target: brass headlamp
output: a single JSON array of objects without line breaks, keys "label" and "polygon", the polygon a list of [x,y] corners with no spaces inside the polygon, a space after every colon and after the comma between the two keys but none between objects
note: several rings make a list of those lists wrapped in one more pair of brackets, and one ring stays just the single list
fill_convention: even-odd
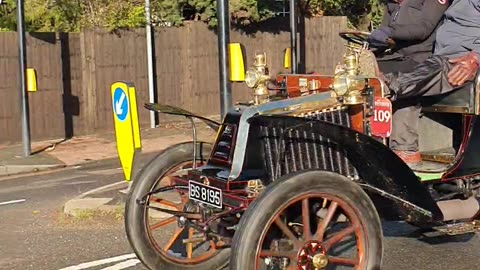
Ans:
[{"label": "brass headlamp", "polygon": [[267,102],[269,100],[269,96],[268,92],[267,83],[269,80],[269,73],[268,68],[266,62],[266,52],[262,53],[256,53],[254,59],[253,67],[249,68],[246,73],[245,78],[245,82],[248,87],[254,89],[255,103],[256,104]]},{"label": "brass headlamp", "polygon": [[347,105],[354,105],[363,103],[364,99],[362,95],[362,91],[364,90],[366,83],[365,77],[359,74],[358,58],[358,54],[353,50],[349,50],[344,57],[344,62],[342,68],[336,71],[333,82],[332,89],[338,97],[343,99],[343,103]]}]

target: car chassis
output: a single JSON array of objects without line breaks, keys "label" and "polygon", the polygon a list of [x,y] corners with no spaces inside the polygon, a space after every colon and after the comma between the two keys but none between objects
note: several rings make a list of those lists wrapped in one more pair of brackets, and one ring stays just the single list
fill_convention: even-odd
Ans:
[{"label": "car chassis", "polygon": [[[134,180],[126,206],[126,230],[132,247],[142,262],[151,269],[220,269],[230,264],[230,269],[326,269],[331,266],[341,265],[356,269],[377,269],[381,266],[383,250],[380,218],[405,221],[415,226],[450,234],[475,232],[478,228],[475,221],[480,209],[478,198],[480,163],[474,156],[480,145],[478,79],[452,94],[425,101],[424,114],[444,115],[455,134],[461,134],[460,144],[451,146],[455,149],[455,155],[425,154],[432,165],[414,172],[388,146],[391,124],[392,105],[385,96],[383,82],[379,80],[375,57],[366,42],[367,32],[350,31],[339,34],[348,41],[344,62],[338,66],[334,75],[304,74],[281,74],[271,81],[267,72],[265,54],[256,54],[254,66],[247,73],[247,85],[254,90],[255,101],[245,104],[236,104],[220,123],[172,106],[157,104],[145,104],[147,109],[163,113],[185,116],[192,121],[193,141],[170,147],[153,159]],[[199,119],[218,132],[213,146],[197,141],[194,118]],[[354,258],[330,254],[335,244],[352,234],[355,241]],[[173,235],[162,248],[154,242],[150,228],[163,228],[168,225],[175,227]],[[148,224],[148,211],[158,211],[167,215],[154,224]],[[173,191],[181,197],[176,202],[161,197]],[[195,257],[196,244],[206,244],[206,251]],[[188,166],[179,170],[178,165],[186,162]],[[164,176],[167,181],[159,185]]]}]

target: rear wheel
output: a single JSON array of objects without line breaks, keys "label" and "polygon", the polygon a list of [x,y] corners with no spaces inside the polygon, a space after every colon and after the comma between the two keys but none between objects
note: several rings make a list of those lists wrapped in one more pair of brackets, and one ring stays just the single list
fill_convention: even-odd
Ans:
[{"label": "rear wheel", "polygon": [[343,176],[334,173],[319,171],[306,171],[297,173],[281,178],[269,186],[249,207],[240,221],[239,228],[234,237],[232,248],[231,269],[235,270],[248,269],[254,270],[273,269],[303,270],[312,269],[354,269],[358,270],[373,269],[380,269],[383,254],[381,222],[374,206],[367,194],[351,180]]},{"label": "rear wheel", "polygon": [[[138,257],[147,268],[154,269],[185,270],[189,269],[202,270],[212,270],[221,269],[228,264],[229,256],[229,249],[217,249],[214,242],[203,240],[198,231],[192,227],[180,225],[177,217],[154,209],[154,207],[177,211],[196,212],[196,206],[188,200],[188,193],[181,190],[173,189],[168,191],[150,195],[144,198],[145,204],[137,203],[145,194],[161,187],[175,185],[175,178],[185,174],[193,166],[193,142],[175,145],[167,149],[154,158],[139,174],[133,181],[130,193],[126,201],[125,218],[126,233],[130,244]],[[202,165],[206,160],[211,150],[211,144],[197,143],[197,166]]]}]

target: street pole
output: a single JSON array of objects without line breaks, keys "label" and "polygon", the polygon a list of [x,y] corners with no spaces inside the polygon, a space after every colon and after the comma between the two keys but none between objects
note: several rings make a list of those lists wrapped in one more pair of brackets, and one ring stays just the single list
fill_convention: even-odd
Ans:
[{"label": "street pole", "polygon": [[[146,27],[147,53],[148,71],[149,96],[149,102],[154,104],[155,100],[154,77],[153,67],[154,63],[153,51],[152,44],[152,32],[151,23],[150,4],[150,0],[145,0],[145,5]],[[155,129],[156,125],[155,112],[150,110],[150,127]]]},{"label": "street pole", "polygon": [[26,83],[26,53],[25,40],[24,17],[24,11],[23,0],[17,0],[17,21],[18,43],[19,51],[18,55],[19,63],[19,86],[21,105],[21,120],[22,132],[23,152],[25,157],[29,157],[31,154],[30,136],[29,117],[28,95],[25,87]]},{"label": "street pole", "polygon": [[220,101],[221,117],[223,118],[232,105],[231,96],[231,87],[230,83],[228,79],[228,59],[227,54],[229,39],[230,39],[229,34],[230,29],[229,21],[228,0],[217,0],[218,31],[218,40],[219,62],[220,80],[219,84],[220,90]]},{"label": "street pole", "polygon": [[291,59],[292,65],[291,63],[292,74],[296,74],[297,72],[297,23],[296,4],[296,0],[290,0],[290,25],[291,53]]}]

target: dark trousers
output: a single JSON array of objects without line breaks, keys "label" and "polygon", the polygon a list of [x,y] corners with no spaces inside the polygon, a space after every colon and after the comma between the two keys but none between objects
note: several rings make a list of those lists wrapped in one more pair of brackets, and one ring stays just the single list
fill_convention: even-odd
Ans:
[{"label": "dark trousers", "polygon": [[425,61],[415,66],[409,70],[395,71],[384,74],[386,79],[385,82],[394,98],[393,106],[394,110],[392,121],[392,133],[390,139],[390,148],[394,150],[407,151],[419,151],[418,138],[418,126],[421,109],[420,102],[420,98],[424,96],[431,96],[445,94],[458,88],[452,87],[448,82],[447,74],[451,68],[451,65],[446,57],[432,56]]}]

